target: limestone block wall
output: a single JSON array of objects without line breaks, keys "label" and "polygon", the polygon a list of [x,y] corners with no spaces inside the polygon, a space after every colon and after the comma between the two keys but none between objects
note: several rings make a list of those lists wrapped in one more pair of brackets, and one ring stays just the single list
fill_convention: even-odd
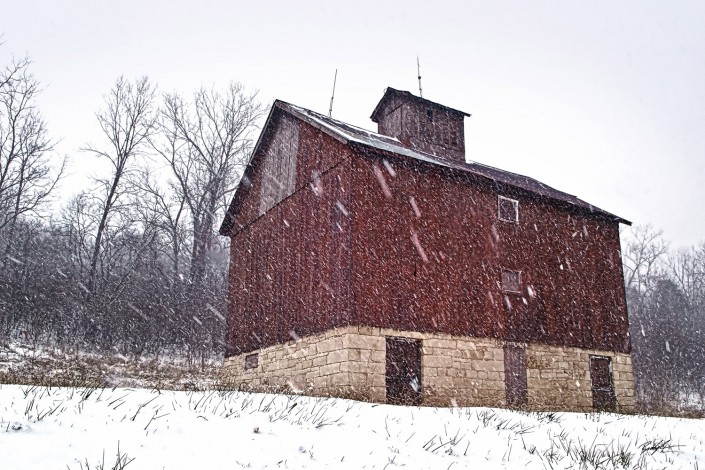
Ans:
[{"label": "limestone block wall", "polygon": [[[386,402],[385,368],[386,337],[391,336],[422,340],[421,377],[423,404],[434,406],[506,406],[503,344],[496,340],[365,327],[350,326],[258,350],[258,366],[245,370],[245,354],[226,358],[224,365],[224,379],[233,385],[247,390],[303,393],[317,395],[346,397],[378,402]],[[625,354],[530,344],[526,346],[527,366],[528,408],[549,409],[587,410],[593,408],[589,364],[591,354],[612,357],[613,377],[619,410],[626,411],[634,406],[634,382],[630,356]]]},{"label": "limestone block wall", "polygon": [[367,327],[362,326],[334,329],[327,332],[258,350],[258,367],[245,370],[245,354],[230,357],[225,360],[224,375],[225,380],[242,389],[261,391],[301,392],[313,395],[329,395],[355,398],[378,402],[386,402],[385,367],[385,336],[398,336],[422,340],[421,382],[424,404],[442,406],[500,406],[504,404],[504,373],[502,345],[493,340],[470,338],[459,338],[441,334],[432,334]]},{"label": "limestone block wall", "polygon": [[612,377],[616,395],[618,411],[632,411],[634,407],[634,393],[635,389],[631,358],[629,354],[534,344],[528,344],[526,349],[527,365],[528,405],[535,409],[554,409],[587,410],[592,409],[592,385],[590,375],[590,356],[594,355],[610,357],[613,371]]},{"label": "limestone block wall", "polygon": [[369,335],[360,335],[355,327],[354,328],[334,329],[324,333],[291,341],[259,350],[257,367],[245,370],[245,358],[249,353],[226,358],[224,365],[224,379],[234,385],[246,390],[304,393],[312,395],[328,395],[364,399],[381,402],[385,401],[385,337]]},{"label": "limestone block wall", "polygon": [[[422,341],[422,381],[423,403],[432,406],[504,406],[505,400],[504,359],[502,345],[495,340],[464,337],[453,337],[449,335],[424,335],[415,333]],[[402,336],[415,337],[412,333],[388,331],[383,330],[383,334],[391,336]]]}]

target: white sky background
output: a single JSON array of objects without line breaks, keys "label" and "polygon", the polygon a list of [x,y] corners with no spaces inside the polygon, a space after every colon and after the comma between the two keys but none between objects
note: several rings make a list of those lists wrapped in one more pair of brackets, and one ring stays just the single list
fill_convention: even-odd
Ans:
[{"label": "white sky background", "polygon": [[369,117],[387,85],[417,93],[416,56],[421,60],[424,97],[473,114],[466,122],[467,159],[531,176],[638,224],[650,223],[663,229],[675,248],[705,241],[705,218],[702,207],[705,183],[705,3],[698,1],[530,1],[396,2],[188,1],[32,1],[0,0],[1,65],[11,57],[27,55],[33,60],[32,71],[45,87],[38,103],[53,137],[62,140],[56,149],[71,158],[71,177],[63,184],[62,194],[69,195],[89,184],[88,173],[97,171],[94,157],[77,150],[88,142],[102,144],[94,115],[117,77],[148,75],[162,90],[189,93],[201,85],[223,87],[231,80],[240,81],[268,104],[277,98],[327,114],[335,68],[339,73],[332,117],[376,131]]}]

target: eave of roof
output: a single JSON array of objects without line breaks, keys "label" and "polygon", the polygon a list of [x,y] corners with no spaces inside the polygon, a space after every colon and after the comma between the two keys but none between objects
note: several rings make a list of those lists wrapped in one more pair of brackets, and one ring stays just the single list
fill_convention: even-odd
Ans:
[{"label": "eave of roof", "polygon": [[254,158],[257,154],[261,146],[267,132],[270,127],[273,115],[276,108],[277,100],[271,108],[261,132],[250,155],[249,159],[242,176],[237,186],[219,229],[219,235],[226,236],[230,234],[235,217],[236,205],[238,200],[245,188],[251,185],[250,178],[253,168]]}]

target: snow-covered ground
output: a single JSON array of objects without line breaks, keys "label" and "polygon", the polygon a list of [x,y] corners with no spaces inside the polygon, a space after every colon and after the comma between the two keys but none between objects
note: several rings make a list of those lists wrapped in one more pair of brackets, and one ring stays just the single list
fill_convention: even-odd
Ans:
[{"label": "snow-covered ground", "polygon": [[36,470],[54,469],[235,469],[239,468],[298,469],[452,469],[475,468],[536,469],[581,468],[666,468],[705,469],[705,420],[599,414],[557,413],[531,413],[485,408],[423,408],[368,404],[348,400],[234,392],[193,392],[119,388],[51,388],[0,384],[0,469]]}]

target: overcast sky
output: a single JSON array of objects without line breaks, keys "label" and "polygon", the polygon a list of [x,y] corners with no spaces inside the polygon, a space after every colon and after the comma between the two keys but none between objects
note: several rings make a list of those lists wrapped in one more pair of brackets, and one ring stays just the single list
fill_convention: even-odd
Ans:
[{"label": "overcast sky", "polygon": [[334,72],[339,69],[333,117],[375,131],[369,116],[387,86],[418,93],[415,56],[420,55],[424,97],[473,114],[466,121],[467,159],[530,176],[636,223],[659,226],[675,248],[705,241],[705,218],[700,204],[705,195],[705,1],[568,1],[350,2],[260,1],[30,1],[0,0],[1,65],[13,56],[30,56],[34,73],[44,87],[39,103],[53,137],[62,140],[56,149],[70,157],[72,176],[61,190],[68,194],[89,182],[86,171],[93,167],[93,157],[77,150],[87,142],[100,143],[94,114],[117,77],[149,76],[162,90],[189,93],[201,85],[222,87],[232,80],[241,81],[268,105],[277,98],[327,114]]}]

